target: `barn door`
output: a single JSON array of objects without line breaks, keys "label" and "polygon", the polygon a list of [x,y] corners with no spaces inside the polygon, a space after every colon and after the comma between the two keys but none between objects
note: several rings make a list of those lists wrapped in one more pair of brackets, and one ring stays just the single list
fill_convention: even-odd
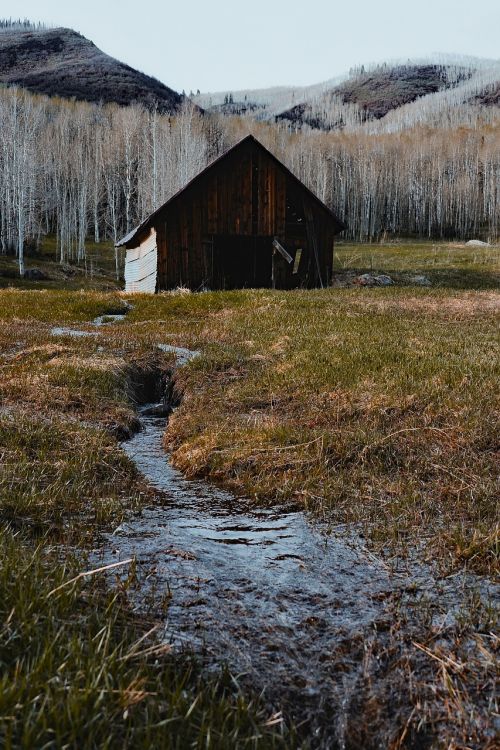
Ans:
[{"label": "barn door", "polygon": [[211,289],[263,288],[268,288],[272,286],[272,256],[273,250],[271,237],[254,237],[238,235],[220,235],[214,236],[213,251],[213,268]]},{"label": "barn door", "polygon": [[293,285],[292,281],[293,271],[295,264],[295,258],[284,246],[277,238],[274,238],[272,245],[272,288],[290,289]]}]

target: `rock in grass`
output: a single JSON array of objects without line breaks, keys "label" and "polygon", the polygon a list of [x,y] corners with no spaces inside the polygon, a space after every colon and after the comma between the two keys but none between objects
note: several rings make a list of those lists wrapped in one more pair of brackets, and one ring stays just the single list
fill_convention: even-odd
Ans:
[{"label": "rock in grass", "polygon": [[490,246],[490,243],[475,239],[471,240],[470,240],[466,243],[466,247],[467,246],[487,247]]},{"label": "rock in grass", "polygon": [[60,267],[65,276],[73,276],[78,273],[78,269],[68,264],[64,264]]},{"label": "rock in grass", "polygon": [[25,270],[24,277],[25,279],[30,280],[36,281],[49,280],[50,276],[45,272],[38,268],[31,268]]},{"label": "rock in grass", "polygon": [[387,275],[379,275],[375,277],[376,284],[380,286],[386,286],[391,285],[394,283],[391,277]]},{"label": "rock in grass", "polygon": [[172,408],[169,404],[165,403],[153,405],[141,410],[141,415],[151,417],[165,418],[169,416],[172,412]]},{"label": "rock in grass", "polygon": [[353,279],[353,283],[357,285],[364,286],[386,286],[391,285],[394,283],[390,276],[384,275],[378,275],[370,274],[366,273],[356,277]]},{"label": "rock in grass", "polygon": [[416,276],[411,276],[409,279],[409,283],[413,285],[424,286],[431,286],[432,284],[429,278],[423,275],[414,275]]},{"label": "rock in grass", "polygon": [[375,277],[370,274],[363,274],[358,276],[353,279],[353,284],[361,286],[373,286],[375,283]]}]

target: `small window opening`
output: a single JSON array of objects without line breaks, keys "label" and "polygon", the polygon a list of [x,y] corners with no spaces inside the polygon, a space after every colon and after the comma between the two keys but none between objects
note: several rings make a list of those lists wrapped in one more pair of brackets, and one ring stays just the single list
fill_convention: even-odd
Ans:
[{"label": "small window opening", "polygon": [[300,248],[296,250],[293,268],[292,274],[297,274],[299,269],[302,252],[302,248]]}]

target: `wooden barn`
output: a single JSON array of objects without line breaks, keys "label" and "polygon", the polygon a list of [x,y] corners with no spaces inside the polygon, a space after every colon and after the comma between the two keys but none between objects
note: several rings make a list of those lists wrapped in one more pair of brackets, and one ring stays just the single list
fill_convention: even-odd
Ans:
[{"label": "wooden barn", "polygon": [[330,284],[332,269],[334,237],[345,228],[342,222],[264,146],[250,134],[210,165],[117,244],[126,248],[125,282],[127,291],[155,292],[183,286],[193,290],[271,287],[275,288],[318,287]]}]

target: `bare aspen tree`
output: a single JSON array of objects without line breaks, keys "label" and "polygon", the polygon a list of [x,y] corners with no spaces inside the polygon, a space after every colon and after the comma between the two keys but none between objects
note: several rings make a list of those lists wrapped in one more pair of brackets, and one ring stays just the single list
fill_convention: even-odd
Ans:
[{"label": "bare aspen tree", "polygon": [[[216,157],[251,131],[348,224],[346,236],[369,241],[390,234],[466,238],[473,234],[495,241],[500,230],[500,117],[494,107],[463,105],[463,95],[471,96],[490,80],[486,71],[482,77],[458,82],[454,89],[426,96],[375,121],[345,109],[339,100],[320,91],[312,109],[333,130],[320,130],[306,124],[299,128],[288,121],[266,122],[247,116],[202,115],[187,99],[174,116],[136,106],[126,108],[78,103],[37,96],[12,88],[0,89],[0,253],[17,253],[20,273],[24,273],[25,243],[38,241],[44,234],[55,234],[60,263],[84,259],[86,239],[116,241],[177,191]],[[121,271],[118,252],[115,259],[117,276]]]},{"label": "bare aspen tree", "polygon": [[25,271],[24,256],[24,250],[26,238],[32,229],[35,219],[34,199],[36,166],[36,140],[38,128],[40,121],[40,111],[35,98],[20,90],[15,89],[11,92],[10,103],[8,110],[8,122],[10,141],[10,153],[6,156],[10,164],[10,176],[12,181],[11,196],[11,203],[12,219],[15,229],[15,247],[20,275],[24,276]]}]

